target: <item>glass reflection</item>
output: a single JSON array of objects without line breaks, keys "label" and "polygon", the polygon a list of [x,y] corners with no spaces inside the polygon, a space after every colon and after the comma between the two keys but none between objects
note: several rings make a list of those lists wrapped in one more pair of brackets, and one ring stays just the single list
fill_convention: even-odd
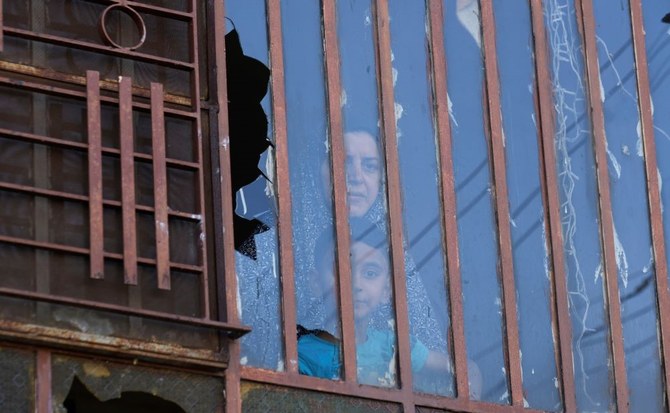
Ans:
[{"label": "glass reflection", "polygon": [[[405,238],[405,265],[408,307],[414,316],[410,318],[410,333],[432,350],[446,357],[448,351],[446,339],[449,326],[449,316],[445,276],[447,272],[441,222],[440,187],[438,159],[433,121],[431,79],[425,63],[429,60],[426,31],[426,3],[421,1],[390,0],[389,5],[395,100],[398,149],[403,199],[403,219]],[[413,378],[414,390],[422,392],[454,396],[454,386],[452,373],[436,375],[425,369],[416,373]]]},{"label": "glass reflection", "polygon": [[612,210],[614,219],[616,260],[618,270],[624,340],[624,346],[631,411],[663,411],[664,393],[657,328],[658,322],[656,299],[655,276],[647,201],[646,178],[641,138],[632,37],[629,6],[625,2],[615,8],[608,1],[596,0],[594,4],[598,53],[603,96],[602,96],[609,161]]},{"label": "glass reflection", "polygon": [[[258,157],[251,156],[247,158],[231,156],[233,170],[242,161],[243,174],[238,175],[239,181],[234,186],[242,188],[237,192],[236,205],[236,264],[242,324],[252,326],[252,332],[241,338],[241,364],[276,370],[284,370],[280,307],[280,282],[277,246],[276,215],[276,205],[274,189],[274,164],[271,150],[267,150]],[[233,0],[225,2],[228,20],[227,36],[236,31],[243,54],[269,67],[265,2],[261,0],[248,1]],[[247,135],[252,127],[256,137],[273,131],[269,121],[272,117],[267,84],[260,83],[249,90],[240,87],[247,84],[228,81],[230,99],[232,91],[257,98],[261,104],[263,114],[254,106],[252,114],[243,107],[229,112],[231,127],[231,151],[235,153],[235,136],[235,129],[239,128],[239,133]],[[250,73],[242,68],[240,73]],[[241,242],[239,236],[246,233]],[[250,117],[255,122],[246,122]],[[263,122],[268,122],[266,130]],[[268,176],[267,181],[261,174]],[[239,121],[238,126],[232,125]]]},{"label": "glass reflection", "polygon": [[502,301],[497,266],[498,260],[497,231],[495,226],[487,139],[483,124],[484,108],[482,103],[484,75],[480,34],[479,3],[475,0],[444,1],[444,36],[448,67],[448,78],[449,106],[453,145],[454,172],[456,181],[457,213],[465,331],[468,357],[478,365],[484,378],[481,395],[471,394],[472,398],[505,404],[509,403],[509,393],[503,353],[502,324]]},{"label": "glass reflection", "polygon": [[561,411],[562,405],[559,389],[552,325],[552,315],[548,303],[552,302],[551,289],[551,267],[545,234],[546,224],[541,189],[540,149],[538,143],[535,107],[535,88],[532,33],[529,3],[494,0],[494,6],[504,134],[511,230],[519,324],[519,334],[523,379],[524,397],[529,407],[549,411]]},{"label": "glass reflection", "polygon": [[582,44],[576,21],[574,0],[551,0],[544,2],[544,9],[550,57],[554,105],[556,161],[561,209],[561,215],[572,328],[576,395],[579,411],[608,411],[614,403],[610,348],[608,344],[609,332],[603,294],[603,270],[599,231],[599,216],[597,202],[597,189],[587,94],[585,87],[585,73]]}]

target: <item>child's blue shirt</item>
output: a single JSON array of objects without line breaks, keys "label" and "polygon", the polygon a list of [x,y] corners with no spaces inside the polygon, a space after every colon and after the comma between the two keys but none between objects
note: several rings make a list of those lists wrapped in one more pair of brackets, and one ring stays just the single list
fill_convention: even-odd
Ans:
[{"label": "child's blue shirt", "polygon": [[[356,347],[357,359],[357,369],[359,383],[380,386],[394,386],[396,381],[394,373],[396,360],[394,356],[396,346],[394,332],[387,330],[368,330],[367,340]],[[341,364],[339,343],[330,342],[313,334],[306,334],[299,338],[298,345],[299,373],[329,379],[340,379]],[[412,336],[410,341],[411,349],[411,359],[412,369],[415,373],[421,370],[425,364],[429,353],[428,348]]]}]

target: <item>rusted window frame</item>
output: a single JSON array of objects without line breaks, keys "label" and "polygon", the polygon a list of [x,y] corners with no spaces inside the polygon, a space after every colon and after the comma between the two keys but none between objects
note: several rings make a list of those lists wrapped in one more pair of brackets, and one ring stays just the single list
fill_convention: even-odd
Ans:
[{"label": "rusted window frame", "polygon": [[[296,373],[296,340],[292,333],[295,319],[293,264],[285,262],[288,256],[292,261],[291,233],[280,224],[290,221],[290,196],[286,184],[289,180],[280,8],[277,1],[267,0],[275,132],[277,144],[277,170],[282,280],[282,301],[285,357],[288,362],[286,372],[275,372],[237,365],[239,379],[364,398],[400,404],[405,412],[414,412],[417,407],[429,407],[460,411],[499,412],[535,411],[524,407],[514,273],[512,254],[502,127],[493,6],[491,0],[480,0],[480,6],[484,51],[487,129],[493,173],[500,252],[506,338],[504,349],[511,395],[509,406],[468,400],[467,362],[458,260],[458,246],[450,124],[447,109],[446,88],[447,65],[443,41],[442,0],[426,0],[433,83],[441,183],[442,212],[449,276],[447,281],[452,319],[450,339],[455,363],[457,397],[453,399],[414,393],[410,376],[407,310],[404,281],[402,217],[399,184],[397,149],[394,139],[386,139],[385,152],[388,174],[391,250],[399,342],[400,389],[389,389],[358,385],[354,368],[355,349],[350,291],[349,232],[345,193],[343,132],[340,99],[339,51],[337,40],[335,0],[321,0],[329,128],[331,136],[334,210],[343,338],[344,370],[342,381],[321,380]],[[553,101],[545,23],[542,0],[528,0],[534,41],[536,105],[541,171],[542,198],[547,218],[548,247],[551,257],[552,274],[550,298],[561,398],[565,412],[577,411],[573,365],[572,338],[556,170],[555,166]],[[605,253],[607,306],[618,412],[628,412],[628,394],[616,265],[614,257],[611,203],[609,189],[602,107],[597,88],[599,77],[592,0],[575,0],[585,52],[589,102],[593,119],[593,135],[596,157],[601,220],[600,230]],[[641,0],[630,0],[638,92],[643,134],[657,288],[663,361],[670,356],[670,311],[659,183],[657,175],[641,6]],[[395,131],[391,69],[388,0],[375,0],[374,5],[382,130],[385,137],[394,137]],[[664,361],[665,392],[670,403],[670,371]],[[240,399],[226,411],[240,411]],[[239,380],[231,379],[239,397]]]},{"label": "rusted window frame", "polygon": [[[205,231],[205,210],[213,208],[213,215],[222,213],[205,202],[205,163],[201,139],[197,138],[202,128],[201,119],[209,109],[209,105],[191,97],[200,96],[200,74],[199,39],[198,0],[188,1],[189,11],[178,11],[137,2],[103,0],[110,6],[131,7],[135,10],[188,23],[188,40],[191,51],[186,61],[173,60],[135,51],[0,25],[0,30],[4,35],[84,50],[187,70],[191,80],[190,98],[163,93],[161,85],[153,84],[147,89],[132,87],[129,77],[121,77],[119,83],[100,81],[98,72],[69,75],[0,61],[0,68],[6,71],[29,75],[29,79],[0,75],[0,85],[53,96],[65,96],[85,102],[92,115],[89,119],[88,130],[90,142],[80,143],[29,133],[0,129],[0,135],[14,140],[66,148],[87,153],[91,160],[88,164],[90,179],[89,196],[1,182],[0,189],[15,191],[51,199],[63,199],[87,204],[92,212],[89,220],[91,248],[78,248],[45,241],[36,241],[7,236],[0,236],[2,242],[45,250],[58,251],[91,257],[91,277],[102,278],[103,259],[124,260],[126,269],[125,278],[126,284],[137,284],[137,264],[149,265],[157,268],[158,289],[170,289],[168,269],[197,273],[200,279],[201,317],[192,317],[60,296],[39,291],[35,292],[0,287],[0,295],[28,300],[48,302],[222,331],[222,336],[234,339],[248,332],[249,328],[226,319],[226,312],[216,311],[216,316],[210,310],[210,287],[206,242],[197,248],[201,264],[195,265],[170,262],[167,240],[157,235],[157,259],[138,258],[135,246],[135,232],[134,215],[141,211],[156,214],[157,220],[167,223],[168,217],[202,221],[202,231]],[[133,164],[137,162],[149,162],[153,164],[156,199],[166,201],[155,207],[136,205],[132,191],[123,194],[122,201],[103,200],[101,186],[101,155],[120,157],[125,171],[123,179],[129,183],[122,188],[133,188]],[[165,166],[191,170],[196,174],[199,184],[195,190],[200,213],[197,217],[190,213],[167,210]],[[165,158],[164,114],[191,120],[194,124],[195,160],[191,162]],[[102,206],[123,209],[124,219],[124,254],[102,252]],[[121,149],[101,147],[100,136],[100,106],[102,102],[119,106],[122,142]],[[132,133],[132,113],[135,109],[151,113],[154,146],[150,155],[137,153],[133,150]],[[58,86],[48,83],[49,79],[60,82]],[[150,101],[136,100],[138,96]],[[110,96],[109,91],[119,94]]]}]

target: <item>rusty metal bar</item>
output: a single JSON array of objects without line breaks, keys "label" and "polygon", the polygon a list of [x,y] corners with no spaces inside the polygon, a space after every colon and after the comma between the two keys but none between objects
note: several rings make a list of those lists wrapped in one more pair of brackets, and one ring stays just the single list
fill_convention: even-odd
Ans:
[{"label": "rusty metal bar", "polygon": [[600,78],[593,11],[593,6],[591,0],[576,0],[578,22],[581,16],[581,31],[584,38],[584,48],[587,73],[589,102],[592,119],[593,139],[595,150],[596,170],[598,186],[601,221],[604,268],[604,277],[613,358],[614,378],[618,412],[625,413],[629,411],[629,400],[623,339],[623,329],[621,315],[615,247],[613,221],[607,160],[607,145],[600,89]]},{"label": "rusty metal bar", "polygon": [[52,377],[51,352],[43,349],[38,349],[36,353],[35,392],[36,398],[35,408],[37,413],[52,413]]},{"label": "rusty metal bar", "polygon": [[293,244],[292,235],[292,219],[289,164],[286,111],[284,79],[284,65],[280,3],[276,1],[267,1],[267,17],[269,28],[272,96],[272,106],[276,162],[276,179],[278,214],[278,225],[282,304],[285,359],[288,373],[298,374],[298,358],[297,349],[295,289]]},{"label": "rusty metal bar", "polygon": [[469,393],[466,344],[465,340],[462,295],[462,289],[459,260],[458,228],[456,216],[456,203],[453,164],[450,120],[448,114],[447,81],[447,67],[444,44],[442,0],[428,0],[431,59],[433,73],[436,125],[438,135],[437,144],[439,156],[441,190],[444,235],[447,255],[448,277],[448,285],[451,315],[451,332],[450,336],[453,347],[457,398],[461,400],[468,400]]},{"label": "rusty metal bar", "polygon": [[656,285],[658,300],[659,325],[661,338],[660,342],[665,381],[666,403],[670,403],[670,342],[670,296],[668,292],[668,272],[662,208],[654,132],[650,86],[641,1],[637,0],[629,0],[633,41],[633,48],[637,70],[636,74],[642,135],[649,202],[649,211],[651,222],[652,243],[654,252],[654,262],[656,273]]},{"label": "rusty metal bar", "polygon": [[[0,190],[4,190],[32,194],[49,198],[62,199],[73,201],[89,202],[89,196],[73,194],[57,191],[3,182],[0,182]],[[201,215],[169,210],[168,212],[168,216],[180,218],[187,221],[200,222],[200,216]],[[103,205],[111,207],[120,208],[122,204],[120,201],[108,200],[103,200]],[[154,213],[155,211],[153,207],[140,205],[136,205],[136,210],[145,213]]]},{"label": "rusty metal bar", "polygon": [[341,107],[341,95],[340,58],[338,44],[338,36],[336,18],[336,0],[322,0],[325,67],[330,142],[332,151],[332,156],[330,166],[332,173],[332,194],[334,202],[333,216],[336,236],[336,259],[339,278],[338,283],[341,321],[343,360],[344,374],[342,378],[349,383],[357,383],[355,334],[353,312],[351,265],[349,254],[350,250],[350,235],[348,207],[346,203],[345,151],[343,139],[343,127]]},{"label": "rusty metal bar", "polygon": [[[192,12],[177,10],[134,1],[125,1],[126,6],[131,6],[134,10],[146,12],[157,16],[173,18],[184,21],[188,21],[192,16]],[[105,5],[119,4],[119,0],[86,0],[89,2]]]},{"label": "rusty metal bar", "polygon": [[[201,165],[204,165],[205,152],[203,148],[203,141],[201,137],[202,130],[200,87],[200,71],[197,66],[201,64],[199,56],[198,36],[197,0],[191,0],[191,16],[190,29],[191,61],[194,65],[194,69],[191,73],[192,81],[192,110],[201,116],[197,116],[193,131],[193,136],[195,140],[196,144],[197,157],[196,162]],[[201,276],[201,284],[202,310],[206,317],[210,318],[211,312],[209,284],[209,273],[207,263],[206,210],[204,172],[202,167],[198,172],[198,187],[199,212],[201,216],[200,231],[200,235],[199,239],[201,252],[200,259],[204,269]]]},{"label": "rusty metal bar", "polygon": [[[8,236],[0,235],[0,242],[52,251],[88,256],[90,253],[89,249],[70,246],[26,239]],[[180,271],[198,274],[203,271],[203,267],[199,266],[177,263],[170,263],[170,268]],[[104,252],[104,259],[123,261],[123,254]],[[138,258],[138,263],[143,265],[152,266],[156,266],[156,260],[147,258]]]},{"label": "rusty metal bar", "polygon": [[133,285],[137,285],[137,251],[135,207],[136,209],[135,192],[134,139],[133,124],[131,79],[127,77],[121,77],[119,88],[119,112],[121,164],[123,232],[124,268],[124,283]]},{"label": "rusty metal bar", "polygon": [[4,29],[3,8],[3,0],[0,0],[0,52],[2,52],[4,48]]},{"label": "rusty metal bar", "polygon": [[[225,16],[224,1],[216,1],[212,3],[214,20],[208,20],[213,27],[214,35],[212,41],[214,47],[215,77],[216,96],[218,108],[217,120],[218,140],[219,185],[218,192],[221,198],[213,200],[221,208],[223,229],[221,251],[217,251],[223,258],[223,279],[218,279],[218,300],[219,318],[223,317],[230,323],[239,323],[237,282],[234,247],[233,218],[232,185],[230,173],[230,150],[229,127],[227,104],[227,87],[225,49]],[[240,383],[240,345],[236,342],[228,342],[229,360],[225,378],[226,408],[226,413],[237,413],[242,411]]]},{"label": "rusty metal bar", "polygon": [[127,307],[94,301],[77,299],[67,297],[29,291],[0,287],[0,296],[4,296],[65,305],[103,311],[130,316],[134,316],[151,319],[198,327],[214,329],[224,331],[228,338],[235,339],[240,337],[252,330],[248,327],[234,323],[221,322],[208,319],[184,316],[136,308]]},{"label": "rusty metal bar", "polygon": [[[321,379],[305,375],[291,376],[284,373],[254,368],[244,366],[241,370],[241,374],[237,379],[262,383],[267,383],[290,388],[317,391],[323,393],[341,395],[390,403],[402,403],[406,397],[403,391],[398,389],[369,386],[361,386],[356,383]],[[514,412],[533,413],[541,413],[539,410],[470,400],[466,398],[453,399],[440,396],[424,394],[415,394],[413,397],[415,405],[438,409],[446,409],[451,412],[510,413]],[[416,411],[411,409],[411,413]]]},{"label": "rusty metal bar", "polygon": [[103,252],[104,248],[103,223],[103,196],[101,139],[102,139],[99,81],[99,73],[94,71],[87,71],[87,92],[88,144],[88,174],[89,196],[89,232],[90,258],[90,274],[91,278],[99,279],[104,277],[104,265]]},{"label": "rusty metal bar", "polygon": [[155,223],[156,239],[156,259],[157,265],[156,269],[158,289],[170,290],[169,249],[170,245],[169,238],[168,203],[167,184],[165,136],[165,126],[163,110],[163,88],[161,84],[151,82],[152,128],[152,143],[153,165]]},{"label": "rusty metal bar", "polygon": [[558,194],[558,179],[556,171],[556,157],[554,143],[554,130],[552,84],[549,72],[550,63],[544,19],[543,8],[541,0],[531,0],[531,9],[534,43],[534,49],[536,73],[538,88],[537,92],[540,110],[538,114],[541,131],[542,160],[545,167],[544,172],[546,183],[546,200],[550,239],[550,244],[553,267],[553,287],[555,295],[554,305],[557,316],[557,324],[560,360],[561,386],[565,411],[572,412],[577,410],[576,401],[572,347],[572,327],[568,304],[567,278],[564,259],[562,228],[560,210],[560,202]]},{"label": "rusty metal bar", "polygon": [[391,46],[390,23],[388,0],[376,0],[376,34],[380,83],[381,117],[381,126],[383,131],[385,156],[388,199],[391,261],[393,273],[394,306],[395,310],[400,386],[403,396],[403,407],[406,412],[413,412],[415,408],[413,402],[413,387],[411,363],[411,349],[409,337],[409,327],[403,234],[401,187],[398,150],[395,123],[395,104],[391,57]]},{"label": "rusty metal bar", "polygon": [[505,155],[502,126],[499,75],[497,63],[497,57],[495,27],[492,2],[488,1],[480,1],[482,19],[486,92],[488,100],[488,123],[490,127],[490,144],[493,166],[493,176],[495,188],[495,198],[498,229],[500,260],[504,306],[504,320],[508,367],[512,405],[522,407],[524,402],[523,395],[518,322],[512,246],[511,238],[509,204],[507,189]]},{"label": "rusty metal bar", "polygon": [[176,69],[187,71],[195,70],[195,64],[160,57],[132,51],[125,49],[119,49],[109,46],[103,46],[92,43],[46,34],[43,34],[17,28],[5,27],[4,30],[7,35],[24,39],[61,46],[123,58],[132,58],[139,61]]},{"label": "rusty metal bar", "polygon": [[[34,143],[45,144],[75,150],[88,151],[88,144],[76,142],[29,133],[0,128],[0,136],[7,137],[17,140]],[[166,162],[168,165],[182,169],[196,171],[200,169],[201,165],[197,163],[167,158]],[[153,162],[153,156],[147,154],[135,152],[133,156],[137,160],[147,162]],[[114,148],[102,147],[102,154],[119,157],[121,150]]]},{"label": "rusty metal bar", "polygon": [[[80,92],[75,90],[37,83],[26,80],[0,76],[0,85],[18,88],[24,91],[30,91],[69,97],[81,98],[83,101],[87,97],[86,92]],[[164,112],[185,119],[197,119],[197,114],[193,112],[180,110],[167,107]],[[133,102],[133,107],[147,112],[151,109],[149,104],[138,102]],[[101,102],[115,104],[119,104],[119,99],[108,96],[100,96]],[[68,77],[58,77],[53,74],[57,81],[76,83],[74,78]],[[118,83],[112,85],[107,85],[106,89],[118,91]],[[48,78],[47,74],[40,73],[40,78]],[[106,81],[101,81],[101,87],[111,82]],[[85,79],[80,83],[85,86]],[[142,89],[137,93],[142,95]],[[30,73],[34,73],[34,69]]]}]

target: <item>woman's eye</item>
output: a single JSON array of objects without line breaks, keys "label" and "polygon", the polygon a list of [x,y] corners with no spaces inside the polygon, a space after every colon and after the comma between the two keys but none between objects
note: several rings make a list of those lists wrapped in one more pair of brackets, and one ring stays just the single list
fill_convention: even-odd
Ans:
[{"label": "woman's eye", "polygon": [[379,272],[374,270],[366,270],[364,273],[365,277],[368,278],[376,278],[379,274]]},{"label": "woman's eye", "polygon": [[377,172],[379,169],[378,163],[374,161],[369,161],[371,162],[364,162],[362,166],[365,171],[371,173]]}]

